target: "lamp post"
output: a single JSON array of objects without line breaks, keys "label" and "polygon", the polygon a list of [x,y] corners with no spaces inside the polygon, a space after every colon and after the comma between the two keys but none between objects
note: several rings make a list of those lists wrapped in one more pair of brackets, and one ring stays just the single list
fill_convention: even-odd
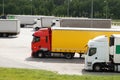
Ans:
[{"label": "lamp post", "polygon": [[105,8],[106,14],[106,20],[108,17],[108,4],[107,0],[103,1],[106,3],[106,10]]},{"label": "lamp post", "polygon": [[69,16],[69,7],[70,1],[68,0],[68,5],[67,12],[67,16]]},{"label": "lamp post", "polygon": [[31,2],[31,16],[32,14],[32,0],[30,0]]},{"label": "lamp post", "polygon": [[68,0],[68,4],[67,13],[68,18],[69,16],[70,6],[70,2],[73,0]]},{"label": "lamp post", "polygon": [[93,20],[93,16],[94,6],[93,8],[94,3],[93,0],[91,2],[91,22],[90,26],[92,29],[93,25],[93,21],[92,18]]},{"label": "lamp post", "polygon": [[3,16],[4,14],[4,0],[3,1]]},{"label": "lamp post", "polygon": [[93,8],[94,10],[93,5],[94,5],[93,0],[91,2],[91,18],[93,18]]}]

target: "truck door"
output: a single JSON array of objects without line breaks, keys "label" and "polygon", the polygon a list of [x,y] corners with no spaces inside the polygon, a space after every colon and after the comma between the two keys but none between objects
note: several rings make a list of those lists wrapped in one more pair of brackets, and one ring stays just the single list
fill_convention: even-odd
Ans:
[{"label": "truck door", "polygon": [[49,44],[48,40],[49,42],[48,37],[49,36],[45,35],[43,36],[42,37],[42,48],[47,49],[45,50],[49,50]]},{"label": "truck door", "polygon": [[91,70],[92,70],[92,62],[96,60],[97,58],[97,53],[96,55],[97,49],[98,48],[92,47],[88,49],[88,52],[86,56],[85,57],[85,68]]},{"label": "truck door", "polygon": [[50,37],[51,34],[49,30],[49,29],[45,30],[44,30],[43,34],[42,32],[41,41],[41,46],[42,44],[41,48],[44,50],[45,48],[45,51],[50,51],[51,45],[50,47],[51,43],[51,35]]}]

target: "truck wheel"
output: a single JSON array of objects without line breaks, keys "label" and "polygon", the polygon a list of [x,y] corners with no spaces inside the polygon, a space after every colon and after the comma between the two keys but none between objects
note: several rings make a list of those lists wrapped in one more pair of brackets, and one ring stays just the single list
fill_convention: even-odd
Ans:
[{"label": "truck wheel", "polygon": [[0,37],[2,37],[2,34],[0,34]]},{"label": "truck wheel", "polygon": [[37,54],[38,58],[45,58],[45,53],[41,51],[40,50]]},{"label": "truck wheel", "polygon": [[34,58],[38,58],[38,57],[36,53],[32,53],[31,57],[32,56]]},{"label": "truck wheel", "polygon": [[74,56],[74,54],[70,53],[65,53],[64,55],[66,59],[72,59]]},{"label": "truck wheel", "polygon": [[37,53],[33,53],[32,56],[34,58],[44,58],[45,56],[45,54],[43,52],[39,51]]},{"label": "truck wheel", "polygon": [[93,67],[93,71],[98,72],[102,71],[101,70],[101,65],[99,64],[95,64]]},{"label": "truck wheel", "polygon": [[6,37],[8,37],[8,35],[9,34],[5,33],[1,36]]},{"label": "truck wheel", "polygon": [[36,26],[35,31],[38,31],[39,29],[39,27],[37,27]]},{"label": "truck wheel", "polygon": [[20,25],[22,29],[23,28],[26,26],[23,24]]}]

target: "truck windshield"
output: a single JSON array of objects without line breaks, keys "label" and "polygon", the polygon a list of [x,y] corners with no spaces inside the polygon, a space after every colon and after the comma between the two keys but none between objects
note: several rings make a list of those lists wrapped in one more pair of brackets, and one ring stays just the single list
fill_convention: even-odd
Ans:
[{"label": "truck windshield", "polygon": [[97,49],[95,48],[90,48],[89,51],[88,55],[91,56],[95,54]]},{"label": "truck windshield", "polygon": [[33,38],[33,42],[39,42],[40,41],[40,37],[38,37],[34,36]]}]

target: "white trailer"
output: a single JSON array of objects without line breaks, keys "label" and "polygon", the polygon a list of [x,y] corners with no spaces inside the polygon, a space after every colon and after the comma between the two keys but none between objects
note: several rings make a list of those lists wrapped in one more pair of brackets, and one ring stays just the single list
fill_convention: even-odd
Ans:
[{"label": "white trailer", "polygon": [[18,19],[20,22],[21,27],[25,27],[29,25],[34,25],[34,19],[44,17],[40,15],[7,15],[7,19]]},{"label": "white trailer", "polygon": [[76,18],[72,17],[74,18],[61,18],[53,21],[52,26],[61,27],[73,27],[86,28],[111,28],[111,19],[97,19],[83,18]]},{"label": "white trailer", "polygon": [[34,26],[33,24],[33,29],[36,31],[40,29],[40,28],[51,27],[53,19],[54,20],[59,19],[59,18],[52,16],[43,16],[45,17],[38,18],[34,20],[35,22]]},{"label": "white trailer", "polygon": [[11,36],[12,35],[16,35],[20,33],[20,21],[16,19],[0,19],[0,36],[5,37]]},{"label": "white trailer", "polygon": [[88,42],[88,51],[86,56],[85,57],[85,68],[86,70],[101,71],[105,70],[106,71],[118,71],[116,72],[120,71],[120,34],[113,34],[110,38],[109,36],[109,40],[108,37],[104,36],[100,36],[93,39]]}]

